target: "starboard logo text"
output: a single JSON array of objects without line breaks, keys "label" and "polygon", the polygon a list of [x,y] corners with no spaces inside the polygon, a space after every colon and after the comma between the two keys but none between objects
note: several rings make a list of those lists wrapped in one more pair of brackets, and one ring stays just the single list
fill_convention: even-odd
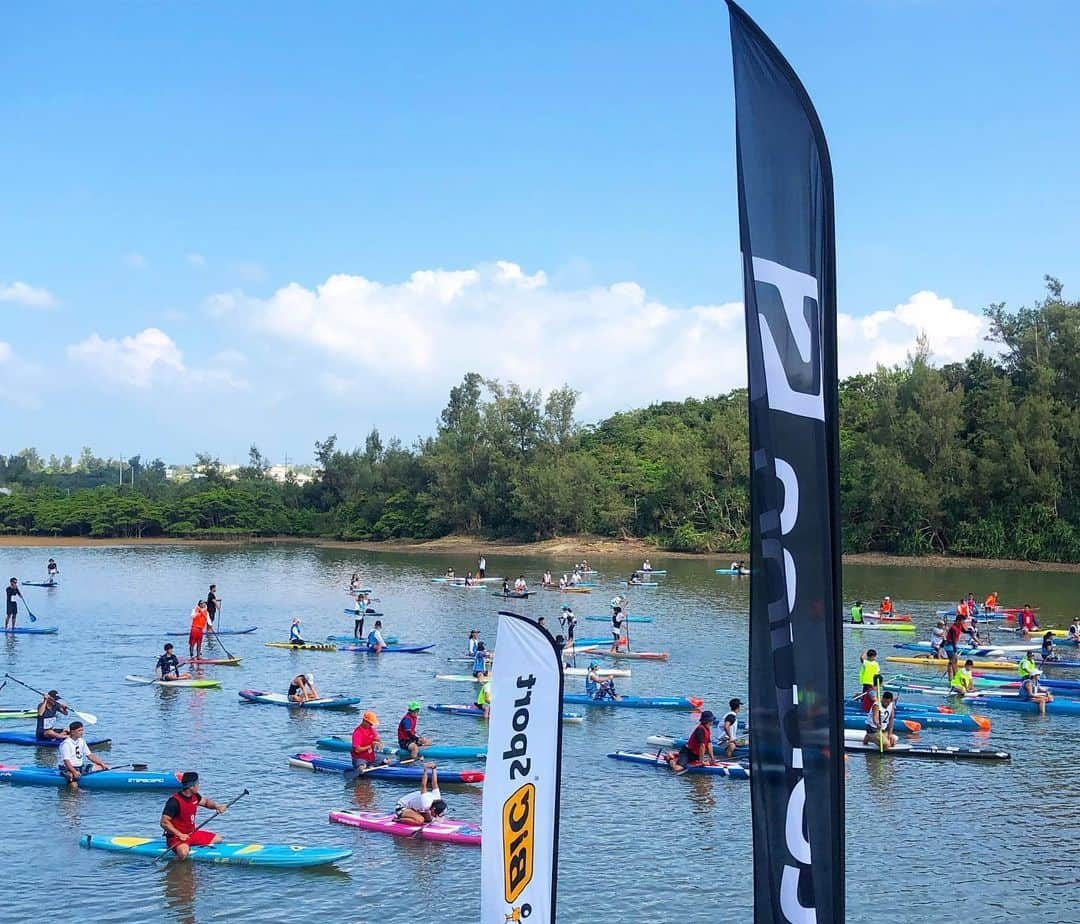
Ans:
[{"label": "starboard logo text", "polygon": [[[536,786],[530,782],[522,785],[507,798],[502,809],[504,896],[507,904],[513,904],[533,880]],[[516,686],[521,693],[515,701],[513,717],[511,723],[513,731],[508,745],[502,755],[511,783],[528,777],[532,769],[532,760],[529,754],[528,731],[532,691],[537,679],[531,674],[526,677],[518,676]],[[514,911],[526,918],[531,912],[531,906],[524,904]]]}]

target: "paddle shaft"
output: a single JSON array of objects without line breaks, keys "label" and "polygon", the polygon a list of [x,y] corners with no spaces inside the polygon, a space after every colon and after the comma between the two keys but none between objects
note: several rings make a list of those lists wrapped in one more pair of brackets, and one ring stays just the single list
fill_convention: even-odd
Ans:
[{"label": "paddle shaft", "polygon": [[[80,712],[66,702],[59,701],[60,705],[67,707],[86,723],[92,725],[97,723],[97,717],[90,713]],[[5,678],[9,679],[32,691],[43,697],[48,695],[21,681],[9,674],[5,673]]]},{"label": "paddle shaft", "polygon": [[19,595],[22,600],[23,600],[23,604],[27,612],[30,619],[31,623],[37,623],[37,618],[30,608],[27,602],[25,597],[22,593],[20,588]]},{"label": "paddle shaft", "polygon": [[[228,809],[245,796],[249,794],[249,790],[246,787],[240,794],[226,804],[224,808]],[[191,833],[192,834],[200,830],[212,821],[221,812],[217,812],[195,827]],[[172,847],[168,847],[153,860],[154,865],[168,854],[176,849],[174,844]]]},{"label": "paddle shaft", "polygon": [[344,775],[347,782],[350,782],[367,773],[377,769],[393,766],[402,766],[413,763],[418,760],[423,759],[421,755],[414,758],[410,758],[400,761],[395,764],[373,764],[365,768],[353,768],[352,770],[346,771]]},{"label": "paddle shaft", "polygon": [[[221,646],[223,650],[230,659],[234,657],[229,651],[212,625],[210,627],[210,632],[215,639]],[[218,615],[220,615],[220,606],[218,610]]]}]

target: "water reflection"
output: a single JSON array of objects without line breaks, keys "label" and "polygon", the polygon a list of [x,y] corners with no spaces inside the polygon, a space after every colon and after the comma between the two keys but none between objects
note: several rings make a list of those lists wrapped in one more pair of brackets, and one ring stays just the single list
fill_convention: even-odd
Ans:
[{"label": "water reflection", "polygon": [[195,863],[185,862],[169,862],[163,878],[165,903],[170,913],[171,919],[181,924],[197,924],[195,905],[199,874]]}]

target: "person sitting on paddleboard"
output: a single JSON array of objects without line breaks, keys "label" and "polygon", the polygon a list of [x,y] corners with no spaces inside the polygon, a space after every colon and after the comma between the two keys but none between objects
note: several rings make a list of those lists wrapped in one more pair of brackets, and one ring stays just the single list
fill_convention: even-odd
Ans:
[{"label": "person sitting on paddleboard", "polygon": [[75,720],[68,726],[68,735],[61,743],[58,750],[58,771],[71,783],[76,783],[85,772],[93,772],[92,767],[102,770],[108,770],[109,766],[96,756],[91,750],[89,744],[83,739],[84,727],[82,722]]},{"label": "person sitting on paddleboard", "polygon": [[585,693],[594,701],[617,700],[621,698],[616,692],[613,678],[603,678],[600,673],[600,660],[593,659],[590,663],[585,682]]},{"label": "person sitting on paddleboard", "polygon": [[164,648],[164,653],[158,657],[155,667],[155,676],[161,680],[171,680],[190,679],[191,673],[181,673],[178,659],[174,653],[174,647],[172,643],[165,643]]},{"label": "person sitting on paddleboard", "polygon": [[929,642],[931,651],[931,657],[936,658],[945,658],[944,648],[946,636],[946,628],[944,620],[938,620],[937,625],[932,631]]},{"label": "person sitting on paddleboard", "polygon": [[893,611],[893,605],[889,596],[885,596],[882,600],[879,609],[879,613],[883,616],[888,615],[892,615]]},{"label": "person sitting on paddleboard", "polygon": [[373,630],[368,636],[367,641],[367,645],[369,649],[373,649],[375,653],[379,653],[386,647],[386,643],[382,633],[382,625],[381,620],[376,620]]},{"label": "person sitting on paddleboard", "polygon": [[471,570],[469,570],[466,575],[464,579],[464,586],[472,586],[474,582],[473,579],[473,574]]},{"label": "person sitting on paddleboard", "polygon": [[982,640],[979,633],[977,623],[977,617],[973,616],[968,616],[963,621],[963,631],[968,637],[967,645],[972,648],[979,648],[982,644]]},{"label": "person sitting on paddleboard", "polygon": [[867,713],[863,745],[873,745],[888,749],[894,747],[897,743],[897,737],[894,732],[895,709],[894,694],[890,691],[885,691],[881,696],[880,701],[875,701],[869,713]]},{"label": "person sitting on paddleboard", "polygon": [[36,739],[40,741],[51,740],[61,740],[69,736],[66,729],[56,727],[56,714],[68,715],[68,707],[60,701],[58,692],[50,689],[37,708]]},{"label": "person sitting on paddleboard", "polygon": [[16,597],[21,598],[23,597],[16,578],[12,577],[9,582],[9,585],[5,588],[6,598],[5,630],[16,628],[16,619],[18,611],[18,606]]},{"label": "person sitting on paddleboard", "polygon": [[996,611],[998,606],[998,593],[995,591],[988,595],[984,602],[984,610],[988,613],[992,613]]},{"label": "person sitting on paddleboard", "polygon": [[850,610],[850,622],[855,625],[860,625],[864,623],[863,612],[863,605],[861,600],[857,600]]},{"label": "person sitting on paddleboard", "polygon": [[191,624],[189,632],[189,658],[202,658],[202,644],[209,617],[205,600],[200,599],[191,614]]},{"label": "person sitting on paddleboard", "polygon": [[447,806],[441,795],[438,783],[436,764],[428,761],[424,766],[420,789],[400,798],[395,807],[395,815],[397,820],[408,824],[419,825],[427,824],[446,814]]},{"label": "person sitting on paddleboard", "polygon": [[47,565],[47,576],[49,580],[53,580],[59,573],[58,565],[53,558],[49,558]]},{"label": "person sitting on paddleboard", "polygon": [[363,712],[361,723],[354,729],[351,739],[351,752],[353,769],[359,769],[376,765],[391,763],[388,759],[378,754],[382,747],[382,742],[377,732],[378,720],[377,715],[372,711]]},{"label": "person sitting on paddleboard", "polygon": [[738,714],[742,704],[740,699],[734,698],[729,701],[729,710],[722,719],[722,728],[717,742],[725,748],[725,755],[728,759],[732,757],[737,746],[738,734]]},{"label": "person sitting on paddleboard", "polygon": [[456,572],[452,567],[447,569],[446,576],[447,580],[454,580],[456,577]]},{"label": "person sitting on paddleboard", "polygon": [[196,830],[196,815],[199,807],[206,807],[220,814],[226,811],[226,806],[199,794],[199,775],[192,770],[181,775],[181,788],[166,801],[159,823],[165,835],[167,849],[172,849],[179,860],[187,859],[191,848],[210,846],[221,842],[221,836],[205,829]]},{"label": "person sitting on paddleboard", "polygon": [[523,575],[519,575],[514,584],[514,591],[517,593],[523,593],[527,592],[527,583]]},{"label": "person sitting on paddleboard", "polygon": [[1037,618],[1030,604],[1025,604],[1023,610],[1018,614],[1017,621],[1018,631],[1022,634],[1027,635],[1032,633],[1040,628]]},{"label": "person sitting on paddleboard", "polygon": [[635,570],[630,576],[628,580],[628,585],[634,585],[642,583],[641,575]]},{"label": "person sitting on paddleboard", "polygon": [[1034,666],[1034,655],[1032,651],[1020,664],[1020,671],[1021,682],[1019,690],[1019,699],[1026,701],[1033,701],[1037,703],[1040,715],[1045,715],[1046,704],[1053,701],[1051,691],[1041,688],[1039,680],[1043,672],[1038,668]]},{"label": "person sitting on paddleboard", "polygon": [[319,694],[313,683],[313,674],[307,673],[294,676],[289,685],[287,694],[289,701],[301,703],[311,700],[316,700],[320,698]]},{"label": "person sitting on paddleboard", "polygon": [[293,645],[305,645],[306,643],[302,636],[300,628],[302,621],[300,617],[294,617],[291,623],[289,634],[289,643]]},{"label": "person sitting on paddleboard", "polygon": [[418,720],[421,708],[421,703],[417,701],[410,701],[407,707],[407,711],[400,721],[397,729],[398,749],[409,751],[409,758],[416,759],[421,748],[430,746],[432,742],[427,738],[418,735]]},{"label": "person sitting on paddleboard", "polygon": [[1059,660],[1055,648],[1053,633],[1048,630],[1043,637],[1041,649],[1041,660],[1045,662]]},{"label": "person sitting on paddleboard", "polygon": [[551,587],[553,583],[552,576],[550,570],[546,570],[543,574],[542,581],[542,586],[546,588]]},{"label": "person sitting on paddleboard", "polygon": [[485,643],[480,641],[476,644],[476,649],[473,655],[473,660],[472,671],[474,679],[481,681],[487,679],[487,655]]},{"label": "person sitting on paddleboard", "polygon": [[482,711],[485,719],[490,719],[490,710],[492,698],[491,689],[491,681],[489,680],[482,684],[476,698],[475,703],[476,708]]},{"label": "person sitting on paddleboard", "polygon": [[665,756],[670,768],[674,773],[681,773],[692,766],[717,763],[713,749],[711,728],[715,720],[714,712],[706,710],[701,713],[698,724],[691,733],[686,743],[676,752],[671,752]]},{"label": "person sitting on paddleboard", "polygon": [[1068,637],[1070,641],[1076,642],[1080,642],[1080,617],[1075,617],[1068,630]]},{"label": "person sitting on paddleboard", "polygon": [[217,614],[220,608],[221,601],[216,592],[216,584],[210,584],[206,601],[209,628],[213,629]]},{"label": "person sitting on paddleboard", "polygon": [[949,688],[951,693],[957,694],[962,696],[973,692],[975,687],[972,671],[974,666],[972,659],[965,660],[964,667],[957,670],[950,682]]}]

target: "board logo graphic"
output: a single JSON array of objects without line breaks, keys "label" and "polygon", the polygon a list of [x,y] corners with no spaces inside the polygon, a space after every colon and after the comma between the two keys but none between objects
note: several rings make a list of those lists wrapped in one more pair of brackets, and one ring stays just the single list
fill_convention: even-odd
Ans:
[{"label": "board logo graphic", "polygon": [[534,812],[536,789],[534,784],[527,783],[514,792],[504,803],[502,815],[503,821],[503,837],[505,901],[512,905],[532,880],[533,874],[533,857],[535,822]]}]

